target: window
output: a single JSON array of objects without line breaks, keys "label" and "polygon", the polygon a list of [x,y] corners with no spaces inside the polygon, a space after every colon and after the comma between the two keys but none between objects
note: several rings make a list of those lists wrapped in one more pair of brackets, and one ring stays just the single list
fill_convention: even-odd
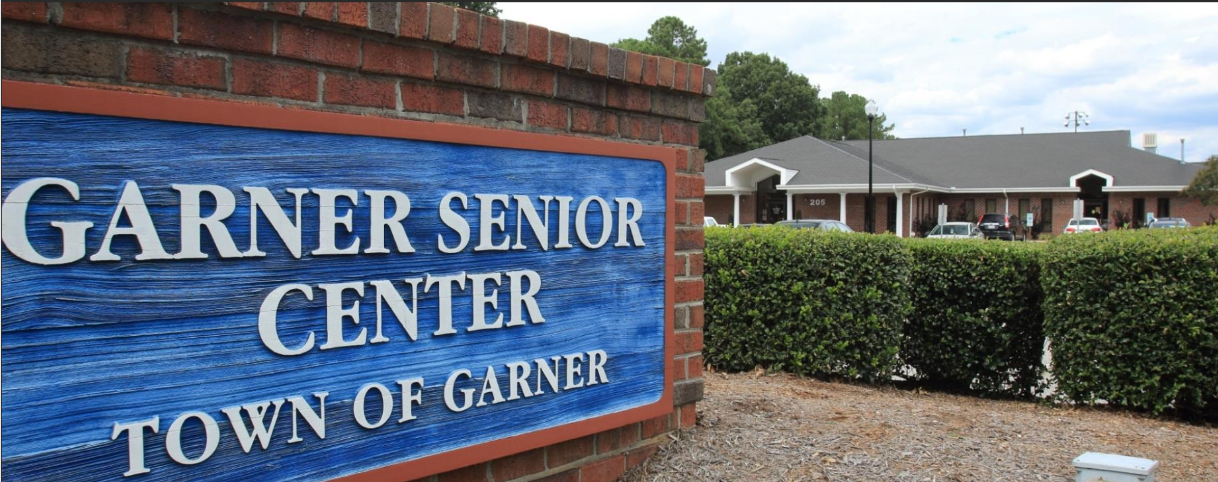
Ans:
[{"label": "window", "polygon": [[1157,218],[1163,218],[1171,216],[1170,211],[1170,198],[1158,198],[1158,212],[1155,214]]},{"label": "window", "polygon": [[1037,223],[1042,226],[1042,231],[1051,231],[1053,228],[1053,198],[1043,198],[1041,201],[1041,208],[1040,219]]},{"label": "window", "polygon": [[972,219],[976,215],[975,210],[975,201],[972,199],[968,199],[963,201],[962,206],[962,216],[956,221],[967,221]]},{"label": "window", "polygon": [[988,199],[984,202],[986,202],[986,213],[993,213],[997,212],[997,203],[996,199]]},{"label": "window", "polygon": [[1027,214],[1031,211],[1031,200],[1027,198],[1023,198],[1018,201],[1019,211],[1019,219],[1022,224],[1026,219]]}]

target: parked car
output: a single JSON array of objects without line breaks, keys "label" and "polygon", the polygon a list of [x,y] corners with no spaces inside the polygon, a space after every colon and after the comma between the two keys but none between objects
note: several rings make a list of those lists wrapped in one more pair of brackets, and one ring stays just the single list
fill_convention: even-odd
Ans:
[{"label": "parked car", "polygon": [[1069,221],[1064,229],[1063,234],[1072,234],[1088,232],[1102,232],[1104,231],[1099,221],[1095,218],[1074,218]]},{"label": "parked car", "polygon": [[1191,227],[1191,225],[1185,218],[1158,218],[1149,224],[1148,228],[1152,229],[1175,228],[1184,228]]},{"label": "parked car", "polygon": [[709,216],[704,216],[704,227],[714,227],[719,226],[719,224],[713,217]]},{"label": "parked car", "polygon": [[825,231],[854,232],[849,226],[836,220],[818,219],[810,220],[786,220],[776,223],[780,225],[800,229],[819,229]]},{"label": "parked car", "polygon": [[951,222],[938,225],[928,233],[927,238],[936,239],[982,239],[983,235],[980,229],[976,224],[969,222]]},{"label": "parked car", "polygon": [[987,239],[1002,239],[1012,241],[1016,239],[1027,240],[1028,236],[1027,229],[1018,218],[1018,216],[1010,214],[992,213],[986,213],[978,220],[977,224],[983,235]]}]

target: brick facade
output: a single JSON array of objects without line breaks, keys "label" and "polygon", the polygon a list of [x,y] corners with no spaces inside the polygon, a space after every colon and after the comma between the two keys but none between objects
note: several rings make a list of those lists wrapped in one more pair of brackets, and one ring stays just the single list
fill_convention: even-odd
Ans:
[{"label": "brick facade", "polygon": [[[1218,218],[1218,206],[1203,206],[1198,200],[1181,196],[1177,193],[1163,192],[1108,192],[1108,220],[1113,228],[1117,226],[1117,213],[1122,212],[1132,216],[1133,199],[1144,199],[1146,212],[1153,212],[1160,217],[1166,217],[1157,211],[1160,199],[1166,199],[1169,204],[1171,217],[1183,217],[1195,226],[1203,225],[1211,221],[1211,216]],[[1019,204],[1021,200],[1029,200],[1034,216],[1034,221],[1038,224],[1042,222],[1041,206],[1046,198],[1052,201],[1052,227],[1047,232],[1055,235],[1063,233],[1066,223],[1073,217],[1073,201],[1078,196],[1073,193],[1009,193],[1010,213],[1019,214]],[[1004,212],[1004,199],[1001,193],[995,194],[961,195],[940,195],[934,197],[936,203],[948,203],[950,213],[955,213],[960,204],[969,199],[974,200],[974,212],[969,221],[974,221],[986,212],[986,200],[993,200],[996,204],[996,212]]]},{"label": "brick facade", "polygon": [[[907,236],[912,222],[916,233],[917,222],[925,216],[936,217],[938,204],[948,204],[949,220],[954,220],[965,201],[973,201],[973,211],[965,213],[965,220],[975,223],[987,210],[987,201],[993,201],[997,213],[1005,212],[1009,198],[1009,213],[1019,215],[1020,200],[1027,200],[1034,215],[1034,223],[1043,223],[1041,206],[1046,199],[1050,201],[1052,212],[1051,227],[1046,233],[1061,234],[1073,213],[1073,200],[1077,198],[1076,193],[1009,193],[1005,199],[1002,194],[947,194],[927,192],[914,196],[912,192],[902,194],[901,232]],[[1167,200],[1170,217],[1183,217],[1196,227],[1218,219],[1218,206],[1203,206],[1199,200],[1165,192],[1109,192],[1109,221],[1114,228],[1117,223],[1117,211],[1132,215],[1133,199],[1143,199],[1146,212],[1153,212],[1159,217],[1165,217],[1159,210],[1160,200]],[[840,219],[840,193],[821,194],[796,194],[793,199],[794,217],[802,219]],[[721,224],[728,224],[732,214],[733,200],[731,194],[706,195],[706,215],[714,217]],[[846,209],[848,225],[855,231],[864,232],[866,194],[847,193]],[[888,226],[888,202],[894,195],[890,193],[876,193],[876,233],[895,232],[895,226]],[[755,223],[755,196],[743,193],[740,206],[742,223]],[[813,200],[818,200],[818,206],[812,206]]]},{"label": "brick facade", "polygon": [[674,411],[668,415],[430,477],[430,481],[565,480],[587,482],[612,480],[650,456],[669,432],[696,423],[696,402],[702,398],[703,252],[702,230],[704,153],[697,149],[697,124],[705,118],[704,102],[715,82],[714,71],[676,61],[632,54],[535,25],[498,19],[434,3],[353,3],[231,2],[220,4],[3,3],[3,79],[216,100],[458,124],[675,147],[688,152],[678,163],[675,256],[675,339],[680,349],[670,362],[674,375]]}]

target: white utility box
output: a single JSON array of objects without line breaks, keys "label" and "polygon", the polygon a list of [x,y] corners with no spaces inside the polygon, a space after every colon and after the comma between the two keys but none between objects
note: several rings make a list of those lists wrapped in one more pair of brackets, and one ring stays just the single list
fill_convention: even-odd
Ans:
[{"label": "white utility box", "polygon": [[1141,458],[1091,452],[1086,452],[1073,460],[1073,466],[1077,469],[1076,482],[1154,482],[1154,472],[1158,465],[1157,461]]}]

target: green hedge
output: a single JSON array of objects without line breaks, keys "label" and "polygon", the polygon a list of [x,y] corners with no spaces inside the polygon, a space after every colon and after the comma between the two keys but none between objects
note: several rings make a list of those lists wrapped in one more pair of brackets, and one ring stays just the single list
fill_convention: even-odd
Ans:
[{"label": "green hedge", "polygon": [[749,229],[711,228],[706,230],[705,270],[706,362],[726,370],[748,370],[758,366],[800,374],[843,377],[886,382],[896,367],[902,324],[910,309],[908,290],[910,255],[896,237],[799,230],[776,226]]},{"label": "green hedge", "polygon": [[924,383],[990,394],[1029,396],[1039,389],[1041,347],[1047,335],[1052,353],[1052,381],[1058,398],[1080,403],[1100,402],[1161,413],[1168,409],[1218,416],[1218,227],[1177,230],[1138,230],[1058,237],[1046,244],[921,240],[770,227],[751,229],[716,228],[706,231],[706,360],[724,370],[748,370],[758,366],[802,374],[887,381],[903,362],[913,369],[913,378]]},{"label": "green hedge", "polygon": [[1170,408],[1192,411],[1206,407],[1213,412],[1218,404],[1218,227],[1179,230],[1146,230],[1111,232],[1100,235],[1061,236],[1044,253],[1042,281],[1046,298],[1044,303],[1045,329],[1051,341],[1052,366],[1057,388],[1067,399],[1090,404],[1100,399],[1116,405],[1162,412]]},{"label": "green hedge", "polygon": [[909,288],[914,311],[906,322],[900,356],[914,371],[910,378],[934,387],[1022,397],[1034,396],[1043,370],[1041,360],[1043,341],[1039,256],[1042,244],[984,241],[911,239],[907,241],[913,257]]}]

